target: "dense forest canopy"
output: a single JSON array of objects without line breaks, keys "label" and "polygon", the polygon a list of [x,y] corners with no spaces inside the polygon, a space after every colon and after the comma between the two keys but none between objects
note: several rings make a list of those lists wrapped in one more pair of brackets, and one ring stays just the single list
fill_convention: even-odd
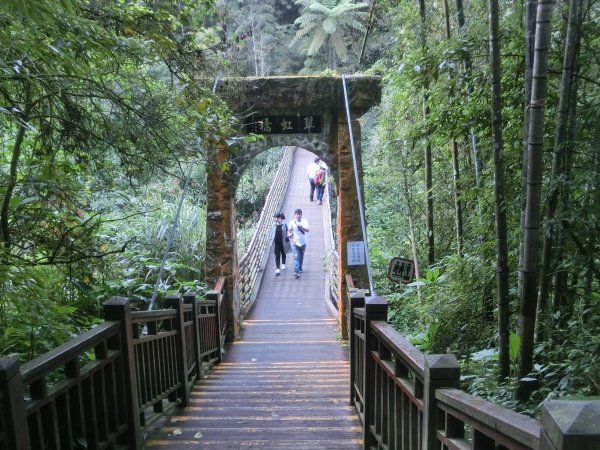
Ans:
[{"label": "dense forest canopy", "polygon": [[[208,147],[239,141],[239,124],[210,87],[217,76],[374,73],[382,76],[383,104],[362,117],[363,160],[370,257],[378,293],[390,299],[392,323],[425,351],[452,352],[461,358],[468,390],[518,408],[534,411],[538,401],[555,396],[600,394],[600,275],[599,258],[600,174],[599,3],[593,0],[507,2],[350,0],[162,0],[153,1],[41,0],[34,2],[6,0],[0,4],[0,242],[0,347],[2,354],[18,354],[23,360],[43,352],[93,323],[100,304],[112,295],[127,295],[144,306],[157,286],[161,295],[172,290],[203,289],[205,175],[215,163],[206,157]],[[395,256],[411,257],[417,268],[417,280],[409,286],[391,284],[385,276],[389,259]],[[244,180],[237,199],[243,216],[254,211],[266,189]],[[165,259],[163,254],[179,202],[182,208],[172,249]],[[523,402],[531,392],[527,377],[537,380],[530,403]],[[166,275],[158,277],[164,259]]]}]

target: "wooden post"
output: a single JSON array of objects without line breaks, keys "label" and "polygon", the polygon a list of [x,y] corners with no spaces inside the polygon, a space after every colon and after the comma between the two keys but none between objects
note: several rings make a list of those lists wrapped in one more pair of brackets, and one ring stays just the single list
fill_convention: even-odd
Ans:
[{"label": "wooden post", "polygon": [[201,354],[200,339],[200,328],[198,320],[198,313],[197,294],[194,292],[188,292],[183,295],[183,300],[184,304],[192,304],[193,328],[193,335],[194,355],[196,362],[196,371],[197,379],[203,379],[203,374],[202,359],[200,355]]},{"label": "wooden post", "polygon": [[[221,329],[221,305],[222,293],[218,290],[210,290],[205,295],[206,300],[215,300],[215,307],[216,311],[215,322],[216,320],[215,329],[215,336],[217,348],[217,363],[221,363],[222,361]],[[218,282],[217,287],[222,284]]]},{"label": "wooden post", "polygon": [[115,297],[104,303],[104,317],[106,321],[117,321],[121,323],[120,337],[121,353],[123,364],[123,372],[127,410],[126,414],[127,418],[127,424],[130,431],[125,434],[129,441],[129,449],[141,450],[142,443],[138,394],[137,377],[133,341],[132,323],[131,314],[131,306],[128,299],[120,297]]},{"label": "wooden post", "polygon": [[540,440],[539,450],[596,450],[600,449],[600,400],[590,401],[585,400],[577,401],[557,401],[546,401],[542,405]]},{"label": "wooden post", "polygon": [[30,450],[29,432],[23,397],[23,390],[21,376],[17,359],[9,357],[1,357],[0,362],[0,418],[2,422],[6,427],[4,431],[4,447],[1,439],[0,442],[0,447],[9,449],[20,450]]},{"label": "wooden post", "polygon": [[459,388],[460,369],[457,361],[454,355],[450,354],[443,354],[439,355],[425,355],[425,371],[423,391],[423,407],[422,450],[432,450],[436,449],[436,434],[437,426],[436,422],[437,414],[437,402],[435,398],[435,390],[442,388]]},{"label": "wooden post", "polygon": [[383,297],[376,296],[365,300],[365,349],[363,367],[363,378],[364,384],[363,388],[364,414],[363,447],[365,450],[370,449],[376,444],[370,429],[374,411],[375,383],[375,362],[371,354],[372,351],[377,349],[377,340],[371,331],[370,323],[374,321],[382,321],[387,322],[388,307],[387,300]]},{"label": "wooden post", "polygon": [[185,336],[184,323],[183,301],[180,294],[171,294],[166,296],[165,301],[166,308],[175,309],[177,313],[173,327],[177,330],[177,335],[176,340],[178,349],[177,350],[177,365],[179,376],[179,381],[181,385],[180,401],[182,406],[186,406],[189,402],[189,397],[187,369],[187,348]]},{"label": "wooden post", "polygon": [[354,392],[355,390],[354,385],[356,381],[356,371],[358,366],[356,342],[355,329],[354,327],[355,323],[353,319],[354,309],[364,307],[365,303],[365,291],[352,288],[348,294],[349,298],[348,325],[349,334],[348,338],[350,361],[350,405],[353,406],[355,397]]}]

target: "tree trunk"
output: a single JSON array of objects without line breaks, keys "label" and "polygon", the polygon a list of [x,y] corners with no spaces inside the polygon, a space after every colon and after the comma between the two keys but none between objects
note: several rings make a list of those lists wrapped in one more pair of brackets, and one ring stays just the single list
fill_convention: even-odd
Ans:
[{"label": "tree trunk", "polygon": [[29,119],[30,109],[30,89],[28,81],[25,81],[25,105],[17,123],[18,128],[13,147],[8,177],[4,193],[0,210],[0,236],[2,243],[6,250],[9,250],[11,246],[11,236],[8,216],[10,211],[10,202],[17,183],[17,171],[19,158],[21,153],[23,140],[26,132],[26,125]]},{"label": "tree trunk", "polygon": [[567,185],[561,183],[560,179],[564,178],[564,171],[563,162],[565,158],[564,153],[572,147],[568,145],[568,137],[567,128],[570,120],[574,121],[576,117],[570,117],[570,102],[571,95],[577,95],[573,92],[573,74],[578,51],[579,19],[579,11],[581,7],[582,0],[570,0],[568,21],[565,45],[558,111],[557,116],[557,125],[555,135],[551,177],[549,181],[550,188],[547,202],[546,217],[547,230],[544,236],[537,306],[537,340],[543,337],[549,287],[551,279],[551,269],[555,264],[553,260],[553,246],[556,240],[556,232],[554,224],[559,197],[559,189],[568,189]]},{"label": "tree trunk", "polygon": [[[473,126],[470,126],[468,140],[470,143],[473,156],[472,165],[473,163],[474,173],[475,185],[479,187],[479,179],[481,163],[478,152],[477,139]],[[456,8],[457,26],[460,34],[464,34],[465,20],[463,0],[455,0]],[[468,50],[464,49],[461,52],[465,73],[470,76],[472,69],[471,59]],[[467,92],[467,102],[470,101],[472,90],[471,84],[469,84]]]},{"label": "tree trunk", "polygon": [[[568,189],[571,172],[576,129],[576,123],[575,119],[576,115],[579,80],[577,76],[573,78],[572,94],[569,101],[569,124],[567,142],[570,147],[565,153],[566,158],[565,165],[565,180],[560,195],[562,204],[564,209],[569,203],[569,196],[570,190]],[[553,281],[553,311],[559,311],[558,305],[563,304],[563,299],[566,295],[567,275],[566,269],[559,265],[554,272]],[[563,221],[561,226],[558,231],[558,236],[555,243],[556,255],[556,260],[561,261],[564,255],[566,242],[571,230],[566,228],[569,224]],[[600,160],[596,158],[594,165],[596,169],[596,174],[600,173]],[[588,184],[586,189],[590,190],[595,189],[595,187]],[[588,270],[593,270],[593,266],[588,266]],[[581,16],[582,12],[580,8],[580,18],[579,22],[581,23]],[[586,260],[589,260],[589,256],[585,255]],[[578,41],[582,38],[579,34]],[[580,47],[578,42],[577,47]]]},{"label": "tree trunk", "polygon": [[[428,138],[426,141],[424,159],[425,182],[426,194],[426,213],[427,255],[427,262],[429,266],[433,265],[435,261],[434,221],[433,204],[432,162],[431,144]],[[426,53],[426,36],[425,29],[426,27],[425,4],[424,0],[419,0],[419,10],[421,22],[420,38],[423,52]],[[429,82],[426,74],[423,90],[423,120],[427,124],[429,113],[428,98]]]},{"label": "tree trunk", "polygon": [[520,220],[519,264],[518,287],[518,292],[522,292],[522,275],[524,252],[525,221],[527,182],[528,144],[529,122],[529,108],[531,97],[532,76],[534,53],[534,45],[537,5],[537,0],[527,0],[525,4],[525,15],[524,19],[525,33],[525,64],[524,71],[525,75],[524,98],[523,148],[522,163],[521,215]]},{"label": "tree trunk", "polygon": [[[526,377],[531,371],[533,363],[533,351],[536,307],[537,303],[537,288],[540,216],[540,205],[543,164],[543,137],[545,102],[548,66],[548,48],[550,44],[551,32],[551,20],[554,0],[540,0],[537,8],[532,90],[530,106],[530,116],[528,138],[528,148],[527,201],[525,215],[524,255],[523,260],[521,301],[519,317],[520,331],[520,346],[517,375],[519,379]],[[516,393],[517,399],[522,400],[526,399],[529,393],[522,383]]]},{"label": "tree trunk", "polygon": [[[416,279],[420,279],[419,259],[418,257],[414,227],[413,212],[411,202],[412,195],[409,190],[408,176],[407,175],[408,169],[406,166],[404,155],[401,149],[400,154],[404,188],[405,197],[407,200],[407,206],[409,231],[409,235],[411,242],[411,248],[414,267],[414,274]],[[422,305],[422,298],[420,289],[417,285],[417,293],[419,301],[419,305]],[[419,309],[419,314],[421,314],[421,309]],[[423,323],[422,317],[421,320]]]},{"label": "tree trunk", "polygon": [[[594,254],[590,251],[587,255],[584,255],[585,261],[585,266],[582,298],[581,300],[580,315],[582,323],[586,325],[589,321],[592,312],[591,307],[594,298],[593,283],[595,268]],[[600,180],[600,155],[596,152],[593,157],[593,163],[595,176],[591,177],[593,181],[588,182],[586,189],[586,197],[591,199],[598,198],[590,193],[597,192],[599,187],[596,180]],[[564,269],[555,273],[554,282],[566,280],[567,275]],[[567,295],[563,292],[559,295],[555,295],[553,304],[560,302],[564,303],[561,299]],[[558,236],[564,239],[564,229]],[[593,237],[598,236],[594,232]],[[561,246],[558,251],[562,250]],[[590,200],[590,204],[594,200]]]},{"label": "tree trunk", "polygon": [[457,142],[454,139],[451,143],[452,152],[453,170],[454,196],[455,219],[457,242],[457,254],[460,256],[463,252],[463,245],[464,233],[463,228],[462,205],[460,190],[460,170],[458,148]]},{"label": "tree trunk", "polygon": [[490,61],[491,75],[491,112],[492,146],[494,150],[494,198],[496,222],[497,262],[497,292],[498,314],[499,350],[499,379],[501,383],[509,376],[510,367],[509,352],[509,320],[510,314],[509,303],[508,251],[505,200],[504,158],[503,147],[502,120],[501,71],[500,42],[499,37],[499,13],[498,0],[488,0]]},{"label": "tree trunk", "polygon": [[[457,255],[462,255],[463,232],[462,215],[462,208],[460,190],[460,171],[458,149],[458,144],[455,139],[452,139],[450,144],[453,170],[454,205],[455,211],[455,224],[457,240]],[[450,18],[449,12],[448,0],[442,0],[442,7],[444,16],[445,32],[445,36],[448,41],[451,37]]]}]

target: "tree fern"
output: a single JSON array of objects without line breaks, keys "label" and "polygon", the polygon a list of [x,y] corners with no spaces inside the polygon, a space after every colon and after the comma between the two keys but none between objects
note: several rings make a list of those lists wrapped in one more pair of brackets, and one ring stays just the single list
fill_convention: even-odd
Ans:
[{"label": "tree fern", "polygon": [[326,44],[331,48],[336,56],[343,62],[348,61],[348,45],[346,37],[351,30],[364,31],[367,12],[363,10],[368,6],[365,2],[354,3],[354,0],[296,0],[296,4],[302,6],[302,14],[294,23],[300,27],[292,41],[290,46],[296,45],[301,38],[307,37],[310,41],[307,51],[307,56],[313,56]]}]

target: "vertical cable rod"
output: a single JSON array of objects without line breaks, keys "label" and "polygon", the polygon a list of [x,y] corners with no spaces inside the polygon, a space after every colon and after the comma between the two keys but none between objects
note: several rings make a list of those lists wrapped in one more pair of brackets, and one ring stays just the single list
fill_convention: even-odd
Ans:
[{"label": "vertical cable rod", "polygon": [[365,251],[365,256],[369,280],[369,286],[371,295],[376,295],[376,294],[373,284],[373,279],[368,252],[367,232],[366,231],[365,214],[363,204],[360,181],[359,177],[355,146],[351,118],[350,107],[348,97],[348,92],[346,82],[346,76],[342,74],[342,81],[346,113],[348,126],[349,138],[351,146],[354,173],[357,195],[359,206],[359,212],[364,243]]}]

